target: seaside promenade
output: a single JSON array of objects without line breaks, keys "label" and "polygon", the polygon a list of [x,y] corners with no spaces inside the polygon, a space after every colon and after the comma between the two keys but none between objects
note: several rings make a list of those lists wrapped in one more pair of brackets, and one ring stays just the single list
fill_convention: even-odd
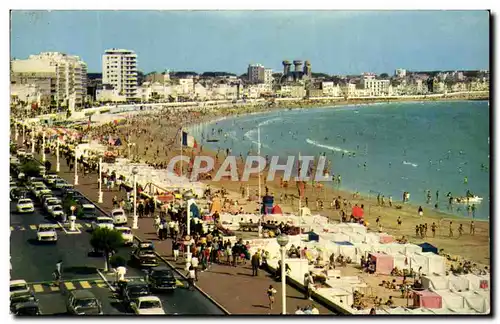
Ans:
[{"label": "seaside promenade", "polygon": [[[266,314],[280,314],[282,309],[281,292],[281,282],[276,282],[266,271],[259,271],[259,277],[253,277],[249,261],[246,265],[239,265],[235,267],[215,264],[205,271],[199,273],[199,281],[195,283],[199,289],[232,314],[238,315],[249,314],[261,315]],[[171,240],[159,241],[153,226],[153,218],[139,218],[139,229],[133,231],[135,236],[142,240],[153,241],[158,253],[183,274],[186,274],[183,261],[175,263],[172,256]],[[81,174],[79,176],[79,184],[75,188],[102,208],[109,213],[112,209],[112,199],[115,195],[119,198],[126,198],[125,191],[103,191],[103,204],[98,204],[98,191],[97,176],[94,172],[86,175]],[[287,313],[293,314],[298,307],[305,307],[314,303],[321,314],[333,314],[333,312],[316,302],[304,299],[303,293],[288,285],[287,290]],[[70,171],[64,159],[61,159],[59,176],[71,183],[74,181],[74,171]],[[271,311],[268,307],[268,300],[266,292],[270,284],[277,290],[275,303]],[[47,154],[46,158],[55,168],[56,162],[54,154]],[[130,216],[128,226],[132,226],[132,220]],[[40,159],[40,155],[35,155],[36,159]]]}]

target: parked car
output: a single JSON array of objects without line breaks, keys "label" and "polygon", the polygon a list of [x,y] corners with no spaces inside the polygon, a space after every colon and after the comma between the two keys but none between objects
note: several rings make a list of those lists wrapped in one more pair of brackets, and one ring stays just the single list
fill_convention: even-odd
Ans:
[{"label": "parked car", "polygon": [[122,235],[124,242],[125,245],[132,245],[133,243],[134,237],[131,228],[123,226],[117,226],[119,227],[114,227],[115,230],[119,231]]},{"label": "parked car", "polygon": [[41,224],[38,226],[37,235],[37,241],[40,242],[51,242],[56,243],[58,239],[57,233],[54,227],[54,225],[50,224]]},{"label": "parked car", "polygon": [[98,216],[98,214],[94,205],[92,204],[82,204],[82,208],[83,216],[81,216],[81,218],[86,219],[96,219]]},{"label": "parked car", "polygon": [[29,301],[27,302],[19,303],[15,305],[13,310],[12,313],[17,316],[34,316],[41,315],[41,311],[40,310],[38,301]]},{"label": "parked car", "polygon": [[34,292],[22,292],[20,293],[16,293],[10,296],[10,309],[12,313],[16,313],[16,305],[31,302],[39,302],[33,293]]},{"label": "parked car", "polygon": [[50,213],[51,208],[57,205],[61,205],[61,201],[58,198],[54,197],[47,197],[44,202],[43,205],[44,210],[48,213]]},{"label": "parked car", "polygon": [[136,265],[142,267],[155,267],[159,265],[159,264],[152,242],[144,242],[139,244],[139,246],[132,252],[131,257],[131,262]]},{"label": "parked car", "polygon": [[11,280],[10,283],[10,296],[12,296],[16,294],[25,293],[31,293],[31,290],[28,285],[26,281],[21,279],[17,279],[19,280]]},{"label": "parked car", "polygon": [[131,303],[131,307],[135,314],[140,315],[164,315],[165,313],[161,302],[159,298],[155,296],[144,296],[136,299]]},{"label": "parked car", "polygon": [[113,218],[113,222],[115,226],[117,226],[126,225],[128,221],[127,218],[125,211],[123,209],[119,208],[120,209],[115,209],[111,211],[111,217]]},{"label": "parked car", "polygon": [[92,231],[98,228],[107,228],[111,230],[114,229],[113,220],[112,218],[105,216],[98,216],[91,224]]},{"label": "parked car", "polygon": [[126,306],[129,307],[131,302],[139,297],[144,296],[148,296],[151,294],[148,286],[146,283],[134,282],[129,282],[124,288],[119,291],[119,295],[120,299],[122,299]]},{"label": "parked car", "polygon": [[74,290],[69,292],[68,297],[66,304],[68,314],[75,315],[102,315],[103,313],[101,303],[90,290]]},{"label": "parked car", "polygon": [[52,188],[57,189],[59,190],[63,188],[63,186],[67,184],[67,182],[63,179],[55,179],[53,183],[52,184]]},{"label": "parked car", "polygon": [[66,215],[62,206],[60,205],[55,205],[49,210],[49,214],[53,219],[60,220],[64,219]]},{"label": "parked car", "polygon": [[147,276],[146,280],[151,290],[157,291],[174,290],[177,288],[176,279],[174,275],[173,271],[165,267],[160,268],[156,268],[151,271]]},{"label": "parked car", "polygon": [[16,206],[16,209],[18,213],[32,213],[35,211],[33,202],[31,199],[27,198],[21,198],[23,199],[19,199]]}]

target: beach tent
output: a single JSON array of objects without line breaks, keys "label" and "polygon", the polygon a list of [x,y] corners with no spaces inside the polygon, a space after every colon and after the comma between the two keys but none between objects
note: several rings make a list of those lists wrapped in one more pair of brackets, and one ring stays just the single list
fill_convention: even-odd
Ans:
[{"label": "beach tent", "polygon": [[220,213],[221,211],[221,204],[219,199],[218,198],[214,198],[210,207],[210,214],[212,214],[216,212]]},{"label": "beach tent", "polygon": [[356,259],[356,249],[352,243],[346,241],[343,241],[339,242],[334,242],[338,247],[338,254],[347,257],[351,258],[351,260],[355,261]]},{"label": "beach tent", "polygon": [[312,231],[305,234],[309,235],[308,236],[308,240],[311,241],[319,241],[319,235],[316,233]]},{"label": "beach tent", "polygon": [[197,205],[193,203],[192,205],[191,203],[190,210],[190,216],[192,217],[199,218],[201,217],[199,209]]},{"label": "beach tent", "polygon": [[443,290],[445,291],[434,291],[442,297],[443,303],[443,307],[449,308],[453,310],[463,309],[465,304],[464,305],[464,300],[463,296],[447,290]]},{"label": "beach tent", "polygon": [[469,291],[466,291],[462,292],[456,292],[456,293],[464,298],[465,306],[467,308],[473,309],[474,310],[479,313],[489,313],[490,309],[490,303],[489,298],[477,293],[478,292]]},{"label": "beach tent", "polygon": [[327,303],[336,305],[335,304],[339,305],[344,308],[350,308],[354,301],[352,292],[346,290],[342,288],[319,288],[314,291],[323,299],[326,299]]},{"label": "beach tent", "polygon": [[393,236],[386,233],[379,233],[380,243],[385,244],[389,243],[394,242],[394,238]]},{"label": "beach tent", "polygon": [[352,207],[352,216],[357,219],[362,219],[364,215],[364,211],[361,207],[357,206],[353,206],[355,207]]},{"label": "beach tent", "polygon": [[457,292],[458,291],[464,291],[469,289],[469,280],[466,276],[458,275],[450,275],[449,278],[449,286],[450,290]]},{"label": "beach tent", "polygon": [[431,252],[435,254],[438,254],[438,248],[433,245],[429,243],[426,242],[418,245],[419,246],[422,248],[422,252]]},{"label": "beach tent", "polygon": [[275,215],[273,214],[278,214],[282,215],[283,213],[281,207],[279,205],[275,205],[272,209],[272,214]]},{"label": "beach tent", "polygon": [[426,276],[422,276],[421,280],[422,284],[425,289],[429,289],[434,291],[447,290],[449,289],[449,276],[431,275],[424,275]]},{"label": "beach tent", "polygon": [[369,257],[370,257],[371,260],[375,262],[375,267],[376,273],[386,274],[390,274],[394,267],[394,259],[391,255],[379,253],[370,253]]},{"label": "beach tent", "polygon": [[438,294],[434,292],[428,290],[425,290],[421,291],[414,291],[413,306],[417,307],[434,308],[442,308],[442,297]]}]

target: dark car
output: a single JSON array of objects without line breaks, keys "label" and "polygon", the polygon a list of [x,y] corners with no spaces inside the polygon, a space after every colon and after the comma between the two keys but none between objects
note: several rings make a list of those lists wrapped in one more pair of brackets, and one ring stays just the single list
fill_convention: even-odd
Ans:
[{"label": "dark car", "polygon": [[131,259],[132,263],[141,267],[155,267],[159,265],[157,257],[155,253],[154,247],[152,242],[144,242],[139,244],[139,246],[132,252]]},{"label": "dark car", "polygon": [[16,293],[11,296],[10,299],[10,308],[12,313],[15,313],[16,305],[31,302],[38,302],[38,301],[35,296],[32,292],[19,292],[21,293]]},{"label": "dark car", "polygon": [[19,316],[34,316],[41,315],[41,314],[38,302],[34,301],[28,301],[30,302],[17,303],[12,311],[14,315]]},{"label": "dark car", "polygon": [[75,315],[101,315],[103,314],[101,302],[96,298],[94,294],[88,290],[74,290],[69,292],[67,301],[66,306],[68,314]]},{"label": "dark car", "polygon": [[139,297],[145,296],[149,296],[151,294],[150,291],[149,286],[145,283],[128,283],[120,292],[120,297],[127,306],[131,304],[129,303],[131,302]]},{"label": "dark car", "polygon": [[27,198],[29,193],[29,192],[27,189],[18,187],[13,189],[10,192],[10,197],[13,201],[18,200],[22,198]]},{"label": "dark car", "polygon": [[92,220],[96,219],[99,215],[94,205],[90,204],[82,204],[81,207],[81,209],[83,213],[81,216],[82,219],[87,219]]},{"label": "dark car", "polygon": [[177,286],[176,283],[176,279],[174,275],[173,271],[167,268],[156,268],[151,271],[147,276],[147,281],[151,290],[157,291],[170,290],[175,290]]}]

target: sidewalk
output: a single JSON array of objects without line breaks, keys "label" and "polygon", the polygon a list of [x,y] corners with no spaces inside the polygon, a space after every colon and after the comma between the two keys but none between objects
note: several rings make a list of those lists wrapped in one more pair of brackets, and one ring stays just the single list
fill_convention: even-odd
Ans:
[{"label": "sidewalk", "polygon": [[[259,271],[259,277],[253,277],[249,261],[247,265],[240,265],[236,267],[214,264],[207,271],[199,273],[199,280],[196,284],[200,289],[220,304],[231,314],[280,314],[282,309],[281,294],[281,282],[275,282],[266,271]],[[149,218],[139,219],[139,229],[134,231],[135,235],[143,240],[154,241],[157,252],[183,273],[185,272],[182,260],[175,264],[172,257],[171,240],[159,241],[153,226],[153,219]],[[97,174],[89,174],[84,176],[82,172],[79,176],[79,185],[74,187],[94,202],[98,201]],[[312,301],[303,299],[303,294],[287,284],[287,314],[293,314],[298,306],[303,307],[311,305]],[[112,199],[115,195],[119,198],[126,198],[125,192],[114,191],[110,192],[103,191],[103,204],[97,204],[108,213],[112,210]],[[70,172],[65,160],[61,159],[59,176],[71,183],[74,181],[74,171]],[[266,292],[270,284],[277,290],[273,311],[268,308],[268,300]],[[334,314],[329,310],[315,302],[320,314]],[[55,156],[47,153],[46,158],[50,161],[55,169]],[[129,227],[133,220],[129,217]]]}]

